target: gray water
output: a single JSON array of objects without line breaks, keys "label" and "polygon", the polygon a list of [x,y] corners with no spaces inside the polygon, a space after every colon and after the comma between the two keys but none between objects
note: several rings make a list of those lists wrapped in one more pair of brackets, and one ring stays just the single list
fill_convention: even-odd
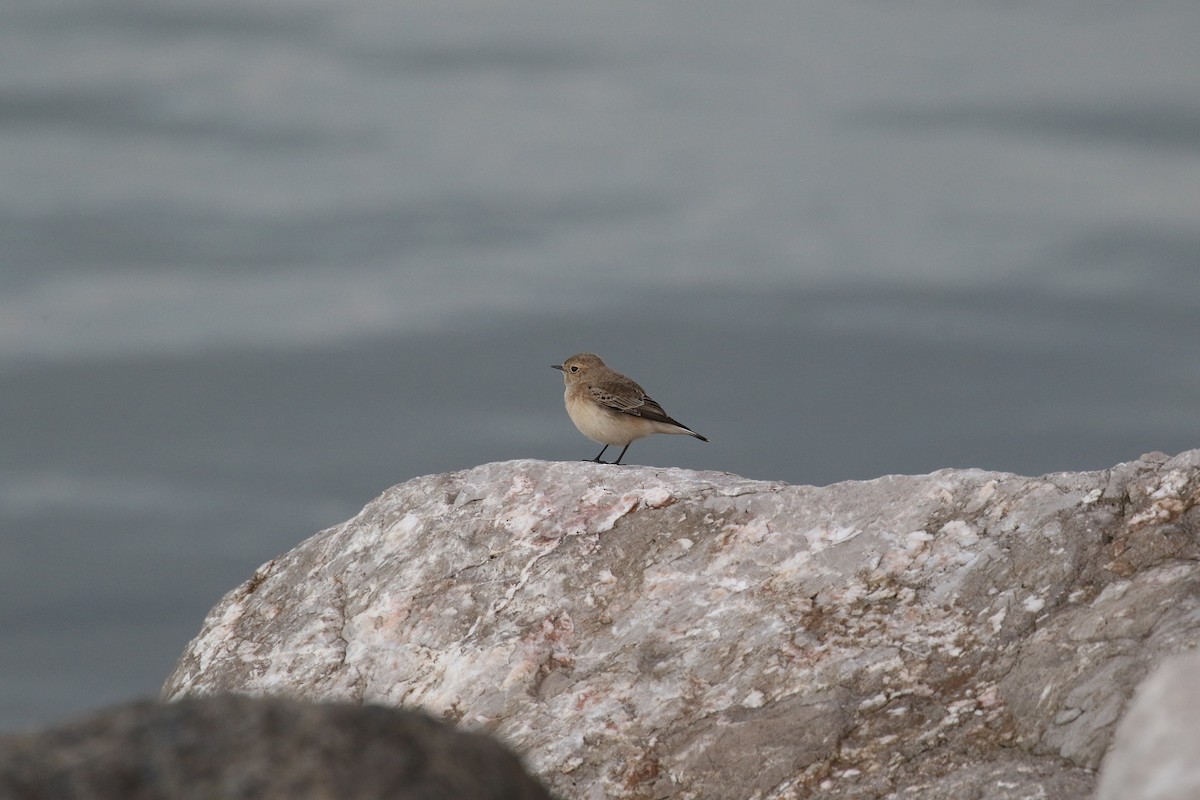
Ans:
[{"label": "gray water", "polygon": [[507,458],[588,459],[599,449],[572,429],[561,407],[561,377],[547,366],[590,349],[640,381],[670,412],[712,441],[665,437],[635,443],[626,460],[815,484],[961,466],[1034,474],[1103,468],[1153,450],[1176,452],[1200,445],[1200,4],[1194,0],[997,2],[533,2],[334,0],[12,0],[0,9],[0,727],[31,726],[156,690],[208,609],[261,563],[353,513],[390,485],[425,474]]}]

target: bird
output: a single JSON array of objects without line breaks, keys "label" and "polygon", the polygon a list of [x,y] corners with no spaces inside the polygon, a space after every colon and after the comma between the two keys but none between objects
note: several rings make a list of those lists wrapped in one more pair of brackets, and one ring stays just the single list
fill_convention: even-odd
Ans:
[{"label": "bird", "polygon": [[[577,429],[587,437],[605,446],[591,462],[619,465],[632,441],[657,433],[687,435],[708,443],[707,438],[670,417],[657,402],[650,398],[638,383],[607,366],[600,357],[592,353],[581,353],[572,356],[559,365],[550,366],[563,372],[565,386],[564,399],[567,412]],[[609,446],[620,445],[624,447],[614,462],[605,462],[600,460]]]}]

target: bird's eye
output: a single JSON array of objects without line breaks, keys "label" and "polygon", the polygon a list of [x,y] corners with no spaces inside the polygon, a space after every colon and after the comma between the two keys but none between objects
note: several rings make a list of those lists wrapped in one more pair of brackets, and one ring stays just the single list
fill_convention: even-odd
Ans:
[{"label": "bird's eye", "polygon": [[577,373],[579,370],[579,366],[577,365],[572,365],[569,370],[573,373]]}]

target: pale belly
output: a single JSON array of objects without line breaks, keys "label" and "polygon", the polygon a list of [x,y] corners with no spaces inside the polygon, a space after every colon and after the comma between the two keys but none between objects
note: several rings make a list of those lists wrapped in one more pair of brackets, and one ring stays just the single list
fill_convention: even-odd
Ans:
[{"label": "pale belly", "polygon": [[574,399],[566,392],[565,402],[568,413],[572,421],[580,432],[587,437],[602,444],[624,446],[637,439],[657,433],[683,433],[678,428],[647,420],[635,416],[609,411],[588,400]]}]

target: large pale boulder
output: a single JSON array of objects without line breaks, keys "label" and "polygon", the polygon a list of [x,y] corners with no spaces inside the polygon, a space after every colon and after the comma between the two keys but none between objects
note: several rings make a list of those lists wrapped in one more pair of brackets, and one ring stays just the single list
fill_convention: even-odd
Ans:
[{"label": "large pale boulder", "polygon": [[502,737],[559,796],[575,798],[760,797],[1085,798],[1134,685],[1165,656],[1200,645],[1200,450],[1171,459],[1157,454],[1101,472],[1030,477],[957,469],[817,488],[753,481],[722,473],[519,460],[412,480],[391,489],[346,523],[318,534],[262,568],[215,607],[163,689],[167,698],[230,691],[411,706]]}]

